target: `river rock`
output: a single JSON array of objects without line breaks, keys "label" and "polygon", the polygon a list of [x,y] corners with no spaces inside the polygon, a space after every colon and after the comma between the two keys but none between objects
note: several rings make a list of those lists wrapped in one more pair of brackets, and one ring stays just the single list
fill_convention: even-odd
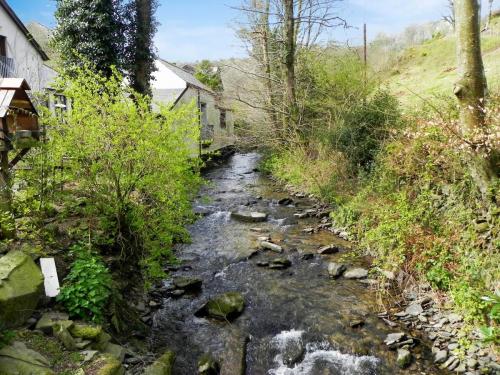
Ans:
[{"label": "river rock", "polygon": [[391,347],[403,340],[406,336],[407,335],[403,332],[397,332],[399,333],[394,333],[388,334],[385,340],[384,341],[387,346]]},{"label": "river rock", "polygon": [[[126,372],[120,361],[108,353],[102,354],[94,360],[92,367],[92,374],[99,375],[122,375]],[[93,367],[97,365],[99,367]]]},{"label": "river rock", "polygon": [[344,272],[346,270],[346,266],[343,264],[341,264],[332,262],[328,264],[328,272],[330,277],[333,278],[337,278],[341,276]]},{"label": "river rock", "polygon": [[283,198],[279,200],[278,199],[278,203],[279,205],[283,205],[287,206],[294,203],[293,199],[289,198]]},{"label": "river rock", "polygon": [[448,356],[448,354],[447,350],[439,350],[435,353],[434,358],[434,362],[437,364],[443,363],[447,360]]},{"label": "river rock", "polygon": [[273,259],[269,264],[269,268],[274,269],[285,269],[291,266],[291,262],[289,259],[285,258],[275,258],[277,259]]},{"label": "river rock", "polygon": [[417,316],[423,312],[423,310],[422,305],[418,302],[410,305],[406,308],[405,312],[407,315],[414,316],[414,317]]},{"label": "river rock", "polygon": [[58,322],[70,320],[68,314],[63,313],[59,312],[49,312],[43,314],[36,324],[35,329],[39,330],[47,334],[52,334],[54,324],[58,323]]},{"label": "river rock", "polygon": [[396,361],[399,367],[401,368],[405,368],[409,366],[411,362],[412,357],[410,352],[406,349],[398,349],[397,352],[397,357]]},{"label": "river rock", "polygon": [[217,360],[216,360],[209,354],[205,354],[199,359],[198,364],[198,375],[219,375],[220,371],[220,365]]},{"label": "river rock", "polygon": [[331,245],[324,246],[317,250],[317,253],[323,255],[333,254],[338,252],[339,250],[339,249],[336,245],[330,244]]},{"label": "river rock", "polygon": [[40,270],[31,257],[20,251],[12,251],[0,258],[0,322],[4,322],[5,328],[10,328],[15,327],[25,322],[32,314],[38,303],[38,301],[42,294],[44,278]]},{"label": "river rock", "polygon": [[232,320],[239,316],[243,312],[245,304],[243,296],[237,292],[227,292],[211,299],[200,308],[195,314],[197,317],[209,317],[221,320]]},{"label": "river rock", "polygon": [[201,288],[202,284],[202,280],[198,278],[190,277],[174,277],[173,280],[173,284],[176,288],[184,290],[190,292],[199,291]]},{"label": "river rock", "polygon": [[96,340],[100,336],[103,331],[102,327],[98,325],[89,324],[85,323],[76,323],[71,326],[67,328],[73,337],[92,340]]},{"label": "river rock", "polygon": [[120,361],[121,362],[123,362],[125,357],[126,352],[125,348],[119,345],[111,343],[108,343],[103,352],[109,354]]},{"label": "river rock", "polygon": [[256,262],[256,265],[259,267],[267,267],[269,266],[269,262],[267,261],[260,261]]},{"label": "river rock", "polygon": [[72,351],[77,349],[75,338],[69,333],[68,327],[73,325],[73,321],[61,321],[54,324],[53,329],[53,334],[63,345],[67,350]]},{"label": "river rock", "polygon": [[5,375],[30,375],[34,374],[39,375],[52,375],[55,373],[49,368],[50,364],[49,361],[42,355],[34,350],[28,349],[24,343],[20,342],[14,342],[10,345],[0,349],[0,374]]},{"label": "river rock", "polygon": [[305,349],[302,340],[292,340],[287,343],[285,347],[282,351],[283,363],[288,367],[293,369],[294,365],[302,361],[305,355]]},{"label": "river rock", "polygon": [[237,332],[230,336],[230,337],[226,343],[224,352],[222,358],[223,358],[221,367],[221,371],[220,375],[245,375],[246,371],[246,355],[249,336],[240,332]]},{"label": "river rock", "polygon": [[268,214],[260,212],[248,211],[235,211],[231,213],[231,217],[238,220],[248,222],[263,222],[267,220],[268,216]]},{"label": "river rock", "polygon": [[171,351],[167,351],[159,358],[144,370],[144,375],[173,375],[173,367],[175,360],[175,353]]},{"label": "river rock", "polygon": [[283,248],[280,246],[271,242],[267,241],[261,241],[260,244],[261,247],[265,249],[270,250],[277,253],[281,253],[283,252]]},{"label": "river rock", "polygon": [[350,269],[344,273],[344,277],[348,279],[363,279],[367,277],[368,276],[368,272],[366,269],[360,268],[352,268],[354,269]]},{"label": "river rock", "polygon": [[302,253],[301,259],[304,260],[309,260],[314,259],[314,254],[312,253],[304,253],[303,255]]}]

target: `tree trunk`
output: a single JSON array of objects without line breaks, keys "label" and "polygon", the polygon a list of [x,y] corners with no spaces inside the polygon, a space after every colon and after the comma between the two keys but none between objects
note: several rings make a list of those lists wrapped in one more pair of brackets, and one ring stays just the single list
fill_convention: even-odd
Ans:
[{"label": "tree trunk", "polygon": [[135,9],[136,15],[135,19],[136,25],[136,30],[134,50],[134,67],[132,87],[138,92],[145,95],[151,95],[150,83],[152,70],[152,57],[151,59],[153,45],[152,38],[154,32],[153,7],[152,0],[135,0]]},{"label": "tree trunk", "polygon": [[284,0],[285,15],[284,16],[285,58],[285,73],[286,81],[285,79],[287,111],[289,114],[287,121],[288,121],[288,125],[293,127],[296,125],[297,115],[296,97],[295,88],[295,59],[296,47],[295,28],[294,5],[294,0]]},{"label": "tree trunk", "polygon": [[[485,100],[487,93],[487,87],[481,52],[480,35],[480,6],[478,0],[455,0],[455,11],[458,69],[460,77],[454,88],[454,92],[460,104],[460,111],[461,131],[464,138],[468,140],[478,139],[485,129]],[[478,154],[476,149],[472,149],[473,155],[470,161],[471,174],[484,197],[487,195],[489,184],[493,175],[493,170],[488,159]]]},{"label": "tree trunk", "polygon": [[269,15],[270,13],[270,0],[266,0],[260,21],[261,27],[260,33],[261,37],[262,61],[264,69],[265,79],[265,85],[267,93],[267,102],[268,112],[271,121],[274,128],[277,129],[278,118],[277,117],[274,96],[274,91],[272,79],[272,73],[270,55],[269,49],[270,37]]}]

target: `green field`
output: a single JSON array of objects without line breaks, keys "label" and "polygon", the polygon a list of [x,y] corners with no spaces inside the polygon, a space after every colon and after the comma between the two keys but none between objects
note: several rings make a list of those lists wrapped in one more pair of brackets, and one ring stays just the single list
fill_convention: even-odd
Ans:
[{"label": "green field", "polygon": [[[442,95],[452,96],[453,84],[457,79],[455,44],[454,34],[434,38],[420,45],[409,48],[400,55],[394,65],[383,78],[392,92],[398,97],[404,106],[413,106],[421,104],[423,100]],[[485,70],[490,90],[500,91],[500,16],[491,20],[490,29],[482,33],[482,47]]]}]

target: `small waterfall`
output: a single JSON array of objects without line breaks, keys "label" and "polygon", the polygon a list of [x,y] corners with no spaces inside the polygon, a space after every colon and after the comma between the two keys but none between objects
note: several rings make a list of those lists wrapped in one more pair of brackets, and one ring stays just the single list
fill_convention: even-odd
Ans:
[{"label": "small waterfall", "polygon": [[328,374],[335,375],[339,374],[346,375],[377,375],[377,367],[380,361],[376,357],[368,356],[357,356],[349,354],[344,354],[337,350],[333,349],[328,342],[312,343],[307,343],[303,349],[303,359],[291,366],[286,364],[286,358],[289,354],[290,350],[297,352],[298,348],[303,345],[303,331],[293,330],[288,331],[283,331],[272,339],[272,343],[279,352],[274,358],[275,368],[268,371],[268,375],[305,375]]}]

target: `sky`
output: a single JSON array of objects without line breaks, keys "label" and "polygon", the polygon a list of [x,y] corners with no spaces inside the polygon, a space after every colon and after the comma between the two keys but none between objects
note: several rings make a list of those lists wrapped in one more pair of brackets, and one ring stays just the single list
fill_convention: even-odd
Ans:
[{"label": "sky", "polygon": [[[245,50],[235,34],[235,29],[239,12],[233,8],[240,4],[242,0],[159,0],[160,5],[156,15],[160,24],[155,41],[159,56],[170,61],[185,62],[194,62],[203,59],[215,60],[225,58],[245,56]],[[338,2],[337,9],[338,15],[347,20],[351,28],[332,31],[328,37],[353,45],[362,44],[362,26],[366,21],[369,40],[381,32],[388,34],[398,33],[408,26],[440,19],[446,12],[447,0],[344,0]],[[36,21],[50,27],[56,26],[53,15],[55,8],[55,0],[7,0],[23,22]]]}]

